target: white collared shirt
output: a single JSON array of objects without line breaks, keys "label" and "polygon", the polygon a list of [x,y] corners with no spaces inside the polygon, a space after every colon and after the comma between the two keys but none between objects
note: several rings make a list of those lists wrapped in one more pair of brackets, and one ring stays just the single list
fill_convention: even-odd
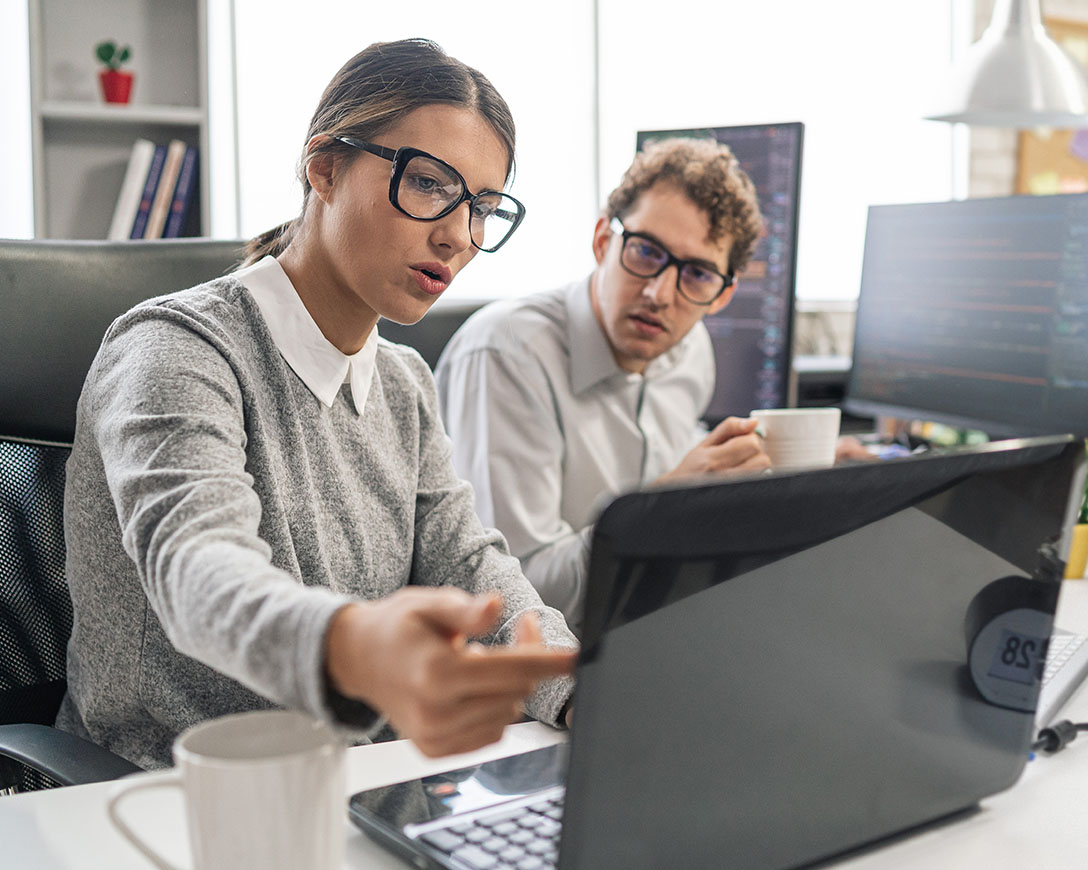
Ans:
[{"label": "white collared shirt", "polygon": [[362,348],[353,355],[345,355],[325,337],[305,306],[284,270],[274,257],[269,256],[232,274],[251,294],[262,314],[278,351],[298,377],[324,405],[331,407],[342,385],[348,382],[356,411],[361,414],[369,393],[374,373],[378,333],[376,327],[372,330]]},{"label": "white collared shirt", "polygon": [[472,316],[447,345],[435,372],[440,405],[452,443],[454,467],[475,488],[477,511],[485,525],[497,526],[545,603],[562,610],[572,628],[580,624],[592,524],[600,508],[619,491],[649,483],[673,469],[698,440],[698,422],[713,394],[715,375],[713,349],[705,326],[700,322],[672,349],[651,361],[642,375],[620,369],[592,308],[588,278],[558,290],[489,305]]}]

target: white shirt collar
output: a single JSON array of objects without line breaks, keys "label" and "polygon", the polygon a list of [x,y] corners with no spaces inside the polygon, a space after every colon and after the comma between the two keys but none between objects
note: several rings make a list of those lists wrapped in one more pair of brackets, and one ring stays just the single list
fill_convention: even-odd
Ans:
[{"label": "white shirt collar", "polygon": [[349,382],[356,411],[361,414],[369,392],[375,366],[378,332],[374,328],[361,349],[353,355],[346,355],[327,340],[307,310],[287,275],[274,257],[267,256],[258,262],[233,273],[251,294],[260,309],[277,349],[294,372],[321,402],[331,407],[343,383]]},{"label": "white shirt collar", "polygon": [[675,345],[663,354],[651,360],[641,374],[625,371],[616,362],[611,346],[593,308],[591,292],[591,278],[572,283],[566,290],[571,371],[571,386],[575,394],[580,394],[604,379],[619,375],[629,382],[652,380],[665,376],[675,368],[683,357],[692,352],[691,347],[696,340],[692,334],[702,327],[698,324]]}]

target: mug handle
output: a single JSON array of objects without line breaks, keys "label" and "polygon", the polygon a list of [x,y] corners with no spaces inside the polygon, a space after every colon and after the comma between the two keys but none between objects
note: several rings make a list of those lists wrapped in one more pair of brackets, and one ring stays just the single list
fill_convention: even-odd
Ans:
[{"label": "mug handle", "polygon": [[160,870],[180,870],[174,865],[169,863],[156,852],[141,838],[133,830],[122,818],[118,809],[121,800],[137,791],[159,788],[175,787],[180,788],[182,783],[180,774],[175,774],[161,779],[150,781],[137,781],[121,784],[109,798],[107,804],[107,812],[111,821],[121,834],[127,839],[149,860]]}]

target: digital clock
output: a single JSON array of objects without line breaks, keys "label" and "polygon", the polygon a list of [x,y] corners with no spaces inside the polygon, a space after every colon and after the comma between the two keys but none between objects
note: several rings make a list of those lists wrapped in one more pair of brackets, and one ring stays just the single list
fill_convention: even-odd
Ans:
[{"label": "digital clock", "polygon": [[1034,712],[1039,694],[1058,591],[1057,585],[1024,577],[1009,576],[996,580],[984,587],[970,604],[965,620],[968,662],[973,683],[986,701],[1010,709]]}]

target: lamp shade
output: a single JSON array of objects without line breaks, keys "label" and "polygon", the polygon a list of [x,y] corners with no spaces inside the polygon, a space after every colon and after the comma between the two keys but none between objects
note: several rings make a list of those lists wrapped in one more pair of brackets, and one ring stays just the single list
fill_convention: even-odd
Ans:
[{"label": "lamp shade", "polygon": [[1052,126],[1071,128],[1088,127],[1088,74],[1073,57],[1048,34],[1042,20],[1039,0],[995,0],[993,18],[981,38],[970,47],[962,62],[955,66],[943,103],[944,109],[927,117],[933,120],[988,126],[1017,127]]}]

